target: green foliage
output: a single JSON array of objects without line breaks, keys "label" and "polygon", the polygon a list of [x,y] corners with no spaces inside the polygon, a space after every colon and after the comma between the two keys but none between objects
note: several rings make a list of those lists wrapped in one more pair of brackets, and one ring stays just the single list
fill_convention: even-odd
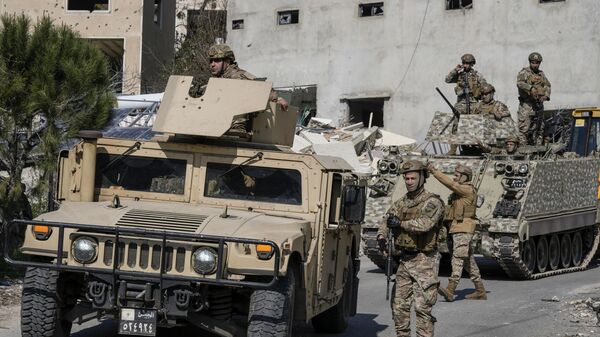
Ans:
[{"label": "green foliage", "polygon": [[46,16],[33,25],[25,15],[5,15],[1,17],[0,40],[0,133],[0,171],[7,171],[8,177],[0,182],[0,216],[4,222],[23,215],[23,199],[24,187],[20,180],[24,167],[35,166],[41,173],[43,185],[55,169],[60,144],[82,129],[100,129],[107,123],[115,100],[106,57],[65,25],[57,26]]}]

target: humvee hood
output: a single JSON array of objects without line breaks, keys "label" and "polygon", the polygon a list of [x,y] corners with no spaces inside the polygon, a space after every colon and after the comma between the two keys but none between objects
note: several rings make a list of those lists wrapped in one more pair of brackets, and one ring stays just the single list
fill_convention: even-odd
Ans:
[{"label": "humvee hood", "polygon": [[280,244],[288,238],[295,237],[299,234],[310,232],[310,226],[308,221],[283,217],[266,215],[261,213],[228,209],[226,217],[222,217],[223,208],[190,204],[170,203],[159,203],[139,201],[124,201],[121,208],[113,208],[110,202],[63,202],[59,210],[41,215],[36,220],[67,223],[109,226],[117,226],[121,228],[134,228],[161,231],[165,230],[180,233],[201,234],[219,236],[258,239],[268,239]]}]

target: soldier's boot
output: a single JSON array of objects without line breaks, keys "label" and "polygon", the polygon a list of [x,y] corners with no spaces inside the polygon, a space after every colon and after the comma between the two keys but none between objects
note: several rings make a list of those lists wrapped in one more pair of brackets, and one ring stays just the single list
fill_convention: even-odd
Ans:
[{"label": "soldier's boot", "polygon": [[445,154],[448,155],[456,155],[457,150],[458,146],[455,144],[451,144],[450,147],[449,151]]},{"label": "soldier's boot", "polygon": [[447,302],[453,302],[454,300],[454,293],[458,284],[458,282],[453,281],[449,281],[447,288],[439,287],[438,289],[438,293],[442,296],[444,297]]},{"label": "soldier's boot", "polygon": [[471,300],[487,300],[487,294],[482,281],[476,281],[478,282],[474,282],[475,286],[475,292],[472,293],[465,296],[466,299]]}]

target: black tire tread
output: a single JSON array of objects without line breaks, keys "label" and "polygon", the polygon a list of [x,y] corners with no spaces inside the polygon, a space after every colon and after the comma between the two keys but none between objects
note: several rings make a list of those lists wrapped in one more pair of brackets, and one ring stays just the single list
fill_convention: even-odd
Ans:
[{"label": "black tire tread", "polygon": [[66,327],[62,326],[58,318],[60,310],[60,305],[61,301],[59,297],[58,290],[59,273],[57,271],[40,268],[31,268],[27,268],[24,280],[21,311],[21,321],[22,337],[61,337],[70,335],[70,324]]},{"label": "black tire tread", "polygon": [[248,319],[249,323],[247,330],[247,337],[292,337],[289,333],[291,330],[290,324],[293,324],[293,302],[296,283],[294,269],[290,268],[287,276],[281,278],[276,288],[265,290],[255,290],[251,296]]}]

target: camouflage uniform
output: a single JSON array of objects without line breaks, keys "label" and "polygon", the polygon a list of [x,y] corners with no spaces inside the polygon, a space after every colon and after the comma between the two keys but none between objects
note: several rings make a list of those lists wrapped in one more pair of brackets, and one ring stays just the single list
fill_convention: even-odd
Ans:
[{"label": "camouflage uniform", "polygon": [[470,105],[470,113],[474,113],[474,105],[480,100],[482,91],[482,86],[487,83],[483,76],[474,69],[472,69],[466,73],[467,78],[465,82],[465,72],[459,74],[456,69],[452,69],[445,79],[446,83],[457,83],[455,90],[457,97],[457,101],[454,107],[462,114],[467,114],[467,90],[465,90],[468,86],[468,94]]},{"label": "camouflage uniform", "polygon": [[[522,144],[541,144],[543,140],[544,129],[545,125],[542,119],[539,130],[536,130],[536,112],[540,112],[544,110],[543,104],[544,100],[549,100],[551,92],[551,85],[549,81],[542,70],[535,72],[529,67],[525,67],[519,73],[517,77],[517,85],[519,96],[518,122],[519,132],[519,137]],[[532,134],[537,134],[536,139],[531,139],[528,143],[528,135]],[[539,60],[541,63],[541,55],[533,52],[529,59],[536,58],[535,54],[539,55]]]},{"label": "camouflage uniform", "polygon": [[[480,100],[483,86],[487,83],[483,76],[471,67],[468,71],[462,71],[460,74],[456,68],[452,69],[445,79],[445,83],[456,83],[455,92],[457,96],[457,101],[454,106],[455,108],[461,115],[474,113],[475,104]],[[466,54],[461,57],[463,64],[467,63],[474,65],[476,60],[472,54]],[[451,144],[449,152],[446,154],[454,155],[457,148],[457,144]],[[455,132],[458,126],[458,119],[455,119],[453,126],[453,133]]]},{"label": "camouflage uniform", "polygon": [[467,175],[468,179],[464,182],[457,182],[443,173],[431,167],[431,172],[435,178],[452,191],[452,193],[449,197],[449,204],[445,214],[444,219],[449,225],[449,232],[452,236],[453,241],[452,264],[452,273],[449,279],[448,289],[440,289],[440,293],[449,301],[453,301],[454,291],[460,280],[462,273],[464,267],[469,274],[471,279],[478,289],[479,283],[482,286],[481,276],[474,257],[471,243],[477,222],[475,214],[476,208],[476,192],[475,188],[470,181],[472,176],[472,171],[466,167],[458,166],[455,171],[461,174]]},{"label": "camouflage uniform", "polygon": [[503,140],[517,133],[517,131],[515,123],[511,116],[510,112],[505,104],[494,99],[495,88],[490,84],[484,84],[482,90],[482,100],[475,105],[474,114],[481,114],[490,118],[492,130],[495,134],[496,143],[499,140]]},{"label": "camouflage uniform", "polygon": [[[415,303],[417,336],[433,336],[435,319],[432,315],[432,308],[437,300],[437,288],[439,284],[437,273],[438,254],[437,247],[437,235],[443,214],[444,204],[438,196],[421,189],[420,193],[413,195],[408,194],[393,204],[388,213],[395,215],[402,221],[399,229],[394,229],[394,252],[400,252],[396,277],[396,282],[392,302],[392,311],[397,336],[410,336],[410,313],[413,302]],[[383,224],[377,234],[387,237],[388,228]]]}]

